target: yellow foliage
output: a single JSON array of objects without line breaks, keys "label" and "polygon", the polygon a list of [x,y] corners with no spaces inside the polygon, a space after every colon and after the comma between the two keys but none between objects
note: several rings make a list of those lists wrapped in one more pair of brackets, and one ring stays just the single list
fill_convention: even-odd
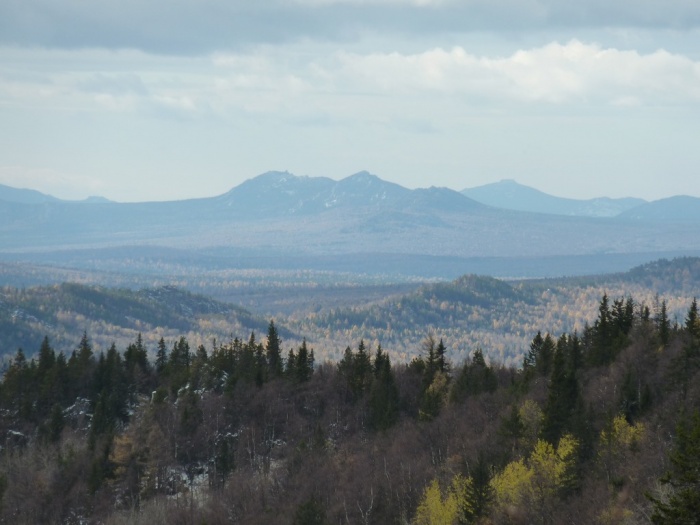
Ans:
[{"label": "yellow foliage", "polygon": [[562,437],[556,449],[550,444],[543,440],[538,440],[527,463],[522,459],[509,463],[502,472],[494,476],[491,483],[495,493],[497,503],[502,507],[516,506],[553,497],[558,491],[568,488],[575,480],[575,468],[576,456],[579,442],[569,434]]},{"label": "yellow foliage", "polygon": [[118,476],[122,474],[131,460],[134,452],[134,443],[132,437],[126,434],[121,434],[114,437],[113,445],[109,460],[115,464],[115,472]]},{"label": "yellow foliage", "polygon": [[523,460],[510,462],[503,471],[495,475],[491,481],[498,504],[504,506],[519,505],[531,489],[533,470],[526,466]]},{"label": "yellow foliage", "polygon": [[451,525],[456,520],[458,511],[456,499],[451,493],[444,500],[437,480],[434,478],[425,490],[423,497],[417,509],[416,516],[414,520],[414,525]]},{"label": "yellow foliage", "polygon": [[526,445],[529,447],[534,446],[537,439],[544,416],[543,412],[536,402],[528,399],[520,407],[518,412],[524,427],[524,432],[526,439]]},{"label": "yellow foliage", "polygon": [[637,423],[633,425],[629,424],[623,415],[618,415],[613,419],[611,431],[602,430],[601,435],[601,441],[606,444],[621,445],[631,447],[643,439],[645,434],[645,426],[641,423]]},{"label": "yellow foliage", "polygon": [[629,523],[633,523],[634,513],[629,509],[617,507],[611,507],[602,512],[599,517],[600,523],[604,525],[624,525]]},{"label": "yellow foliage", "polygon": [[451,485],[444,498],[437,479],[433,479],[429,485],[425,489],[423,497],[417,509],[415,517],[413,521],[414,525],[451,525],[457,523],[460,514],[467,504],[467,493],[472,484],[472,479],[457,474],[452,480]]}]

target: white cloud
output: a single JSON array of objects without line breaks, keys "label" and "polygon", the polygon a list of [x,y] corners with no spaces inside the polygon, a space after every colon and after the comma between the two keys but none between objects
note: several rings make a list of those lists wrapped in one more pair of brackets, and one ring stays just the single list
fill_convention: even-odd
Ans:
[{"label": "white cloud", "polygon": [[7,55],[11,67],[0,67],[0,105],[44,108],[50,110],[103,110],[126,113],[160,114],[171,111],[181,116],[226,118],[230,114],[262,114],[301,120],[310,117],[396,121],[405,109],[413,113],[408,118],[423,119],[448,99],[453,103],[485,109],[527,104],[620,106],[697,105],[700,100],[700,62],[661,50],[646,54],[571,40],[568,44],[552,43],[499,57],[473,54],[458,46],[448,50],[439,47],[418,53],[366,53],[339,51],[325,55],[307,55],[291,46],[287,49],[261,48],[247,54],[217,54],[207,58],[193,58],[180,61],[151,55],[87,51],[68,52],[7,50],[0,48],[0,58]]},{"label": "white cloud", "polygon": [[700,63],[661,50],[644,56],[636,52],[602,48],[596,44],[585,44],[574,40],[566,44],[552,43],[543,47],[518,51],[508,57],[496,58],[472,55],[459,46],[447,51],[441,48],[410,55],[396,53],[363,55],[346,53],[338,55],[343,79],[347,81],[353,80],[364,88],[397,93],[428,92],[449,94],[456,97],[474,95],[496,101],[509,101],[557,103],[618,103],[622,100],[635,100],[639,103],[656,104],[694,104],[700,101]]}]

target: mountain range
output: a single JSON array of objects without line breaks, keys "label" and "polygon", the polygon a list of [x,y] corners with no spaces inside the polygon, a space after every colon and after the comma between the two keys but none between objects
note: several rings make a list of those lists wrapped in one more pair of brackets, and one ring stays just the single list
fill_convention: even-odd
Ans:
[{"label": "mountain range", "polygon": [[[100,250],[118,247],[161,247],[189,251],[194,258],[214,255],[228,259],[254,256],[275,264],[288,264],[291,259],[323,269],[325,262],[358,261],[358,271],[376,272],[375,262],[385,272],[388,260],[416,261],[402,273],[451,277],[472,271],[468,264],[488,257],[506,261],[511,276],[521,275],[517,269],[532,260],[579,257],[618,260],[620,256],[633,256],[627,267],[665,256],[700,253],[700,198],[682,196],[650,202],[633,199],[596,199],[585,201],[556,198],[510,181],[459,192],[445,188],[408,189],[363,171],[338,181],[323,177],[301,177],[285,172],[267,172],[243,183],[222,195],[210,198],[163,202],[117,203],[94,198],[86,201],[63,201],[34,191],[0,187],[0,259],[41,261],[55,253],[73,250]],[[538,275],[561,275],[571,272],[565,265]],[[426,267],[425,257],[432,257],[436,272]],[[626,268],[613,267],[600,270],[613,271]]]}]

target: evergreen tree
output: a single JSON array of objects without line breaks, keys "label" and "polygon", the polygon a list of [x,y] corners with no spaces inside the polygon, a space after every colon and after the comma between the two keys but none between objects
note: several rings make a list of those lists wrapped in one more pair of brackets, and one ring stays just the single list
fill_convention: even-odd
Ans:
[{"label": "evergreen tree", "polygon": [[485,392],[494,392],[498,386],[498,381],[496,376],[492,369],[486,363],[481,349],[477,348],[474,352],[471,362],[468,362],[463,365],[452,387],[451,394],[451,400],[454,402],[463,402],[467,397],[478,395]]},{"label": "evergreen tree", "polygon": [[265,349],[268,369],[268,377],[271,379],[277,378],[282,376],[283,370],[281,352],[281,344],[274,322],[271,320],[268,327],[268,332],[266,345]]},{"label": "evergreen tree", "polygon": [[605,293],[599,304],[598,317],[591,330],[592,334],[592,344],[589,355],[590,365],[597,366],[607,364],[614,358],[613,349],[613,325],[608,296]]},{"label": "evergreen tree", "polygon": [[537,361],[538,356],[544,340],[540,331],[538,331],[530,344],[530,347],[523,359],[523,369],[527,372],[535,369]]},{"label": "evergreen tree", "polygon": [[660,309],[656,321],[659,339],[663,346],[667,346],[670,340],[671,327],[669,318],[668,318],[666,301],[664,299],[661,303]]},{"label": "evergreen tree", "polygon": [[544,338],[539,330],[531,342],[529,351],[524,358],[523,366],[525,372],[528,377],[534,374],[544,377],[548,377],[551,371],[552,361],[554,352],[555,344],[549,333]]},{"label": "evergreen tree", "polygon": [[353,356],[351,377],[350,384],[351,391],[355,399],[362,397],[369,387],[372,376],[372,366],[370,356],[366,349],[364,339],[359,342],[357,353]]},{"label": "evergreen tree", "polygon": [[389,356],[383,353],[381,345],[379,345],[375,356],[374,365],[374,377],[371,387],[369,397],[369,418],[370,424],[374,429],[381,430],[385,430],[392,426],[398,419],[399,403],[399,395]]},{"label": "evergreen tree", "polygon": [[446,373],[449,371],[449,365],[446,359],[446,348],[444,344],[442,337],[439,342],[435,351],[436,364],[436,368],[439,372]]},{"label": "evergreen tree", "polygon": [[297,368],[297,358],[293,348],[289,350],[287,359],[286,360],[285,374],[288,379],[292,380],[296,380]]},{"label": "evergreen tree", "polygon": [[469,476],[471,483],[466,486],[465,497],[460,509],[459,520],[459,524],[473,524],[478,523],[481,518],[487,514],[490,506],[494,498],[494,493],[491,484],[491,471],[488,462],[483,454],[479,453],[477,459],[469,470]]},{"label": "evergreen tree", "polygon": [[326,510],[320,501],[314,497],[313,497],[298,506],[293,518],[292,525],[327,525]]},{"label": "evergreen tree", "polygon": [[698,315],[697,301],[694,297],[687,314],[684,327],[689,340],[686,346],[686,351],[689,355],[689,357],[694,357],[700,354],[700,318]]},{"label": "evergreen tree", "polygon": [[654,507],[652,522],[657,525],[700,525],[700,414],[697,410],[691,418],[684,418],[678,423],[674,448],[670,455],[671,469],[660,481],[671,488],[671,492],[667,501],[651,497]]},{"label": "evergreen tree", "polygon": [[570,422],[579,402],[579,392],[578,383],[575,375],[567,364],[565,340],[560,340],[563,344],[558,344],[554,355],[552,375],[550,380],[547,400],[544,410],[544,418],[542,432],[542,437],[551,444],[556,444],[565,432],[571,430]]},{"label": "evergreen tree", "polygon": [[163,338],[161,337],[158,343],[158,347],[156,356],[155,367],[156,371],[159,375],[165,373],[168,360],[168,354],[165,342]]}]

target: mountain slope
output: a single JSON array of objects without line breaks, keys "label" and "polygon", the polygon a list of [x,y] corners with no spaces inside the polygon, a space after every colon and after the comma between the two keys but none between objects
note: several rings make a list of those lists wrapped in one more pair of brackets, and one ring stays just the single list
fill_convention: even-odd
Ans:
[{"label": "mountain slope", "polygon": [[[204,342],[210,342],[212,338],[227,340],[231,333],[265,333],[268,321],[241,308],[170,286],[135,291],[66,283],[61,285],[19,289],[4,288],[0,295],[0,353],[13,354],[19,347],[29,351],[37,348],[44,336],[48,336],[54,348],[70,353],[76,346],[81,332],[89,332],[97,350],[106,350],[112,343],[127,344],[141,331],[150,347],[154,348],[159,336],[175,338],[181,334],[194,333]],[[277,327],[281,335],[287,336],[291,333],[282,327]]]},{"label": "mountain slope", "polygon": [[32,204],[48,202],[58,202],[59,199],[42,193],[35,190],[14,188],[12,187],[0,184],[0,201],[4,201],[18,203]]},{"label": "mountain slope", "polygon": [[696,222],[700,221],[700,198],[688,196],[676,196],[668,198],[662,199],[647,203],[634,208],[620,214],[620,218],[642,221],[675,222]]},{"label": "mountain slope", "polygon": [[615,199],[604,197],[585,200],[580,200],[556,197],[527,186],[522,185],[513,180],[506,179],[499,182],[463,190],[462,194],[484,204],[499,208],[539,213],[589,217],[614,217],[625,211],[645,203],[642,199],[629,198]]}]

